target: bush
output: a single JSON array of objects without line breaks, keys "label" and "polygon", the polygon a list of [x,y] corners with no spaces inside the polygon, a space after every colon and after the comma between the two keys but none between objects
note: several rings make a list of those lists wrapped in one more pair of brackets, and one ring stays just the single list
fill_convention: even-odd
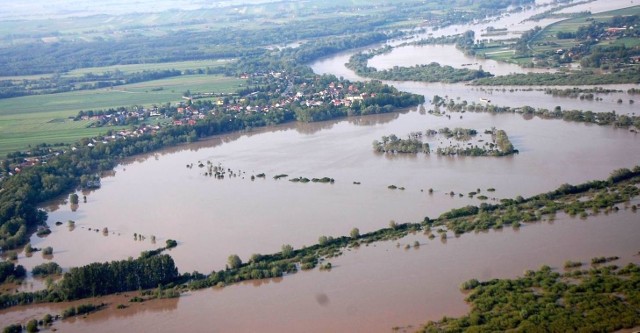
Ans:
[{"label": "bush", "polygon": [[233,269],[237,269],[241,267],[242,263],[242,261],[238,255],[233,254],[228,257],[228,264],[229,268]]},{"label": "bush", "polygon": [[7,326],[3,329],[3,333],[18,333],[22,332],[22,326],[19,324],[12,324],[8,326]]},{"label": "bush", "polygon": [[480,285],[479,281],[476,279],[471,279],[461,284],[460,289],[463,290],[471,290],[475,288]]},{"label": "bush", "polygon": [[177,241],[176,241],[172,239],[168,239],[166,242],[166,248],[168,249],[173,248],[177,246]]},{"label": "bush", "polygon": [[351,238],[356,239],[360,236],[360,233],[358,228],[353,228],[350,233]]},{"label": "bush", "polygon": [[29,332],[38,332],[38,324],[36,319],[33,319],[29,321],[26,326],[26,331]]},{"label": "bush", "polygon": [[35,276],[45,277],[51,275],[63,273],[61,268],[57,263],[53,262],[48,262],[50,263],[45,263],[35,266],[32,270],[32,274]]},{"label": "bush", "polygon": [[67,318],[72,317],[76,315],[76,308],[72,306],[68,308],[63,311],[62,316],[63,318]]},{"label": "bush", "polygon": [[37,231],[36,235],[40,237],[43,237],[50,234],[51,232],[52,231],[48,228],[41,228]]},{"label": "bush", "polygon": [[53,248],[49,246],[50,247],[46,247],[42,250],[42,254],[45,255],[52,255],[53,253]]},{"label": "bush", "polygon": [[69,196],[70,203],[73,205],[75,205],[79,204],[79,198],[77,194],[74,193]]},{"label": "bush", "polygon": [[284,258],[288,258],[292,256],[294,250],[292,246],[288,244],[284,244],[286,245],[282,245],[282,249],[281,253]]}]

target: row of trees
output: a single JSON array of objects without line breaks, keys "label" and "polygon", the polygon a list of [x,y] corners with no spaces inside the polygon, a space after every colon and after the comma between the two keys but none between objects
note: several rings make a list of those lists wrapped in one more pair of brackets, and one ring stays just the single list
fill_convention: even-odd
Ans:
[{"label": "row of trees", "polygon": [[456,103],[453,99],[449,99],[446,103],[441,97],[435,96],[434,100],[437,98],[441,100],[439,105],[446,105],[447,110],[453,112],[479,112],[502,113],[514,113],[537,116],[544,119],[560,119],[568,121],[591,123],[601,125],[612,125],[617,127],[626,128],[633,126],[640,129],[640,116],[632,115],[618,114],[614,111],[608,112],[598,112],[578,110],[563,110],[559,105],[552,110],[543,108],[534,108],[530,106],[526,106],[515,108],[506,106],[504,107],[492,105],[476,104],[474,103],[470,104],[466,101]]},{"label": "row of trees", "polygon": [[160,254],[132,259],[100,263],[94,263],[80,267],[74,267],[64,274],[63,279],[49,289],[35,292],[24,292],[13,294],[0,294],[0,308],[5,308],[21,304],[28,304],[38,302],[59,302],[104,295],[120,292],[154,288],[160,285],[165,285],[176,281],[179,277],[178,271],[172,258],[168,255]]},{"label": "row of trees", "polygon": [[[97,89],[160,79],[188,74],[179,70],[171,69],[166,70],[145,70],[140,72],[126,73],[119,71],[108,71],[101,74],[88,73],[81,76],[63,76],[57,74],[37,79],[7,80],[0,80],[0,99],[16,97],[28,95],[35,95],[61,93],[76,90],[86,90]],[[201,69],[192,73],[194,74],[204,74],[205,70]],[[219,72],[210,69],[206,73],[217,74]]]}]

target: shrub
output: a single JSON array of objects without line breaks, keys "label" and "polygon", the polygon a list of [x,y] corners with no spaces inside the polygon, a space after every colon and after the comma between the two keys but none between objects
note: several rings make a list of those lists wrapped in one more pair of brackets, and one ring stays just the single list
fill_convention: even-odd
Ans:
[{"label": "shrub", "polygon": [[52,255],[53,253],[53,248],[49,246],[50,247],[45,247],[42,251],[43,255]]},{"label": "shrub", "polygon": [[59,274],[63,272],[61,268],[57,263],[53,262],[48,262],[50,263],[45,263],[35,266],[32,270],[32,274],[35,276],[45,277],[49,275]]},{"label": "shrub", "polygon": [[32,319],[27,323],[26,328],[25,326],[27,332],[38,332],[38,323],[36,319]]},{"label": "shrub", "polygon": [[173,248],[177,246],[177,241],[176,241],[172,239],[168,239],[166,242],[166,248],[168,249]]}]

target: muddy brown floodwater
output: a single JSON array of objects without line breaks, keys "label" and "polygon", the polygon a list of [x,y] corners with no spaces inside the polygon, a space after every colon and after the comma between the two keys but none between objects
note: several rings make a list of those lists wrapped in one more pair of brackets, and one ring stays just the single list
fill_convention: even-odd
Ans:
[{"label": "muddy brown floodwater", "polygon": [[[354,226],[365,232],[387,227],[390,220],[417,222],[426,216],[435,217],[452,208],[482,202],[465,195],[480,188],[482,193],[498,199],[532,195],[551,190],[563,184],[606,178],[613,169],[638,165],[640,153],[639,136],[624,129],[527,117],[513,114],[453,113],[449,117],[430,115],[428,104],[402,112],[310,124],[292,124],[220,136],[193,144],[175,147],[125,161],[102,179],[102,188],[81,194],[77,208],[61,200],[46,204],[52,233],[43,239],[33,235],[30,243],[36,247],[53,246],[53,258],[20,253],[18,263],[28,268],[53,259],[65,269],[98,261],[120,260],[163,245],[168,238],[178,240],[178,247],[169,251],[181,272],[199,271],[205,273],[223,268],[230,253],[247,260],[252,253],[276,253],[284,243],[298,247],[316,243],[319,236],[347,235]],[[588,261],[592,256],[619,255],[622,262],[638,261],[639,216],[621,205],[621,212],[582,220],[561,216],[552,224],[544,223],[450,239],[444,244],[416,234],[396,242],[385,242],[347,252],[344,256],[330,260],[335,267],[331,272],[309,271],[274,280],[252,282],[190,293],[178,299],[131,304],[126,310],[115,310],[116,303],[128,303],[125,296],[104,297],[110,308],[83,318],[55,323],[54,327],[64,332],[161,331],[303,331],[307,332],[350,331],[386,332],[395,326],[418,325],[432,319],[463,314],[467,309],[457,285],[466,280],[512,277],[546,263],[559,268],[566,259]],[[520,154],[508,157],[439,157],[434,155],[388,155],[373,153],[372,142],[392,133],[404,138],[409,132],[443,128],[504,129]],[[601,102],[555,97],[536,91],[409,82],[389,82],[402,90],[423,94],[428,100],[436,94],[475,103],[484,97],[499,105],[575,109],[632,114],[637,111],[630,103],[617,104],[617,99],[633,99],[625,93],[606,94]],[[62,311],[68,304],[10,308],[0,312],[0,323],[7,324]],[[351,53],[343,53],[311,64],[316,73],[329,73],[352,79],[360,79],[343,66]],[[374,60],[390,64],[419,64],[428,52],[411,56],[408,48]],[[334,184],[296,183],[272,178],[280,173],[295,177],[334,177]],[[231,170],[238,176],[219,179],[205,175],[208,163]],[[43,289],[43,281],[30,279],[22,290]],[[438,136],[430,142],[433,146],[449,144]],[[403,249],[417,240],[422,244],[419,248]],[[626,91],[631,85],[607,87]],[[406,190],[388,190],[389,184]],[[67,225],[68,219],[76,222],[71,230]],[[250,178],[264,172],[266,178]]]},{"label": "muddy brown floodwater", "polygon": [[[534,118],[527,120],[520,115],[496,115],[477,113],[454,114],[450,119],[412,111],[406,113],[377,116],[371,125],[369,118],[305,125],[302,130],[292,125],[241,135],[225,136],[140,158],[116,167],[114,176],[104,178],[101,189],[87,194],[87,203],[81,203],[74,212],[68,204],[48,213],[53,232],[46,238],[32,237],[32,245],[40,248],[50,246],[54,249],[54,260],[65,268],[90,262],[123,259],[160,246],[170,237],[180,244],[170,252],[182,272],[196,270],[207,273],[224,267],[228,256],[235,253],[245,260],[253,253],[273,253],[286,243],[297,247],[315,243],[320,235],[346,235],[354,226],[365,232],[386,227],[391,219],[398,222],[419,221],[426,216],[435,217],[452,208],[482,202],[467,197],[467,192],[496,188],[488,197],[509,198],[519,195],[528,196],[553,189],[564,183],[575,184],[594,179],[606,178],[613,169],[634,166],[640,153],[639,136],[624,129]],[[435,155],[395,156],[373,153],[372,141],[392,133],[404,138],[410,132],[445,127],[473,128],[481,132],[492,127],[505,130],[520,154],[507,157],[442,157]],[[233,170],[241,175],[220,180],[205,175],[206,169],[197,167],[199,161],[206,165],[207,161]],[[335,184],[293,183],[286,179],[274,180],[276,174],[287,174],[291,177],[330,177],[335,179]],[[27,269],[42,261],[42,256],[36,255],[19,259]],[[448,144],[448,140],[436,135],[432,146]],[[71,232],[65,224],[70,219],[76,221],[76,228]],[[265,173],[267,178],[251,181],[250,176]],[[145,241],[134,240],[134,233],[146,236]],[[389,190],[389,184],[407,188],[403,190]],[[66,222],[61,226],[53,225],[54,221]],[[102,232],[104,227],[110,232],[106,237]],[[151,243],[152,235],[156,237],[156,244]]]},{"label": "muddy brown floodwater", "polygon": [[[582,261],[586,266],[592,257],[617,255],[622,258],[616,263],[639,262],[637,236],[640,232],[637,214],[621,205],[618,213],[590,217],[585,220],[559,215],[553,223],[524,224],[519,230],[510,229],[451,237],[444,244],[438,239],[430,240],[423,234],[410,235],[396,242],[384,242],[350,251],[343,256],[329,260],[335,266],[330,272],[318,271],[301,272],[281,279],[244,283],[220,289],[209,289],[190,293],[177,299],[152,301],[139,304],[130,304],[122,298],[110,298],[95,300],[111,304],[109,308],[84,318],[56,322],[54,327],[63,332],[86,332],[151,331],[158,332],[189,331],[240,332],[350,332],[354,331],[389,332],[393,326],[418,326],[426,321],[439,319],[443,316],[460,316],[468,310],[462,293],[458,290],[459,284],[471,278],[486,279],[516,277],[528,269],[535,269],[546,263],[561,271],[564,260]],[[43,305],[0,311],[0,320],[7,323],[42,317],[45,313],[60,311],[68,305]],[[405,244],[412,244],[417,240],[421,244],[418,248],[404,249]],[[115,309],[115,304],[129,304],[129,308],[122,310]]]}]

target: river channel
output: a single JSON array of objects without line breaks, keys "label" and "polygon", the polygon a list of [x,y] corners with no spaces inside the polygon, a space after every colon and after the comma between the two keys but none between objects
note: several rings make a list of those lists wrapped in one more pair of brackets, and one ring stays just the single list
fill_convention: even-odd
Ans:
[{"label": "river channel", "polygon": [[[436,217],[449,209],[482,202],[466,196],[466,192],[495,188],[489,199],[532,195],[551,190],[563,184],[606,178],[613,169],[639,164],[640,136],[625,129],[527,117],[516,114],[453,113],[448,117],[429,114],[430,103],[397,113],[308,124],[297,123],[227,135],[126,160],[102,180],[102,188],[80,194],[80,206],[72,207],[63,200],[46,204],[52,233],[43,239],[33,235],[32,246],[54,248],[53,260],[66,269],[96,261],[120,260],[163,245],[166,239],[176,239],[179,246],[169,252],[182,273],[195,270],[205,273],[223,268],[230,253],[247,260],[251,254],[277,252],[284,243],[299,247],[315,243],[320,235],[346,235],[354,226],[365,232],[388,226],[390,220],[417,222],[427,216]],[[84,318],[58,322],[53,327],[65,332],[160,331],[303,331],[307,332],[352,331],[385,332],[396,326],[419,325],[429,320],[461,315],[468,310],[457,285],[471,278],[513,277],[546,263],[559,268],[566,259],[588,261],[592,256],[619,255],[622,262],[638,262],[637,236],[640,232],[637,214],[620,205],[620,212],[581,220],[560,215],[553,223],[526,224],[519,229],[451,237],[448,241],[430,240],[422,234],[408,236],[399,242],[384,242],[354,250],[332,261],[332,272],[313,270],[274,280],[250,282],[224,288],[193,292],[178,299],[147,302],[119,310],[113,306]],[[481,131],[494,127],[505,130],[520,153],[509,157],[440,157],[436,155],[392,156],[373,152],[372,141],[393,133],[404,138],[409,132],[443,128],[472,128]],[[435,94],[477,103],[480,98],[489,98],[496,105],[575,109],[632,114],[637,112],[626,93],[600,94],[602,102],[556,97],[535,89],[473,87],[462,84],[428,84],[412,82],[393,82],[401,90],[422,94],[429,100]],[[430,63],[430,55],[438,46],[394,52],[371,62],[380,66]],[[45,312],[58,313],[69,304],[19,307],[0,312],[0,322],[7,323],[41,317]],[[361,79],[344,67],[351,52],[316,61],[311,67],[318,73],[328,73],[351,79]],[[300,183],[272,179],[276,175],[335,178],[334,184]],[[234,172],[221,180],[204,175],[209,163]],[[18,261],[28,269],[47,260],[36,254],[28,258],[21,252]],[[31,279],[22,289],[39,289],[43,282]],[[496,64],[502,74],[517,71],[512,65]],[[112,304],[128,302],[122,295],[103,299]],[[450,64],[455,67],[470,61],[462,57]],[[446,140],[437,137],[428,142],[434,147]],[[416,240],[422,244],[419,248],[403,249]],[[402,186],[406,190],[389,190],[388,185]],[[77,222],[72,230],[67,225],[68,219]],[[626,91],[629,85],[609,87]],[[250,179],[263,172],[267,177]],[[145,239],[134,239],[134,233]]]}]

